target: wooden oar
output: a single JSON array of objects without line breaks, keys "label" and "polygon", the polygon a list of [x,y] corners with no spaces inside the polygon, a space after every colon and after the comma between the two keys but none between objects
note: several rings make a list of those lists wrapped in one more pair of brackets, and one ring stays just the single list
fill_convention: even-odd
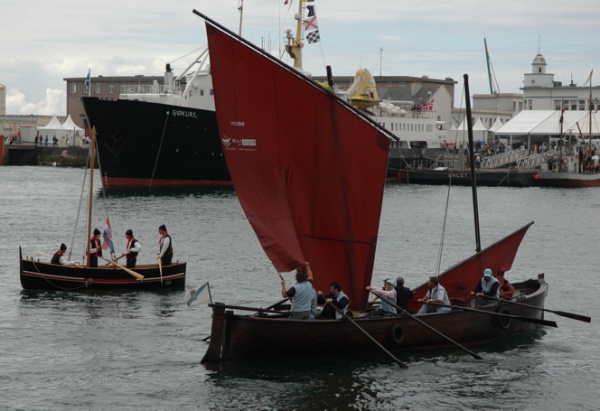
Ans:
[{"label": "wooden oar", "polygon": [[553,327],[557,328],[557,323],[553,321],[550,321],[539,319],[503,313],[476,309],[467,307],[437,303],[430,302],[428,304],[436,306],[475,312],[491,315],[510,318],[515,319],[521,321],[533,323],[541,325]]},{"label": "wooden oar", "polygon": [[395,307],[403,314],[418,322],[435,333],[442,337],[473,357],[473,358],[481,360],[483,358],[460,344],[442,333],[423,321],[416,316],[408,312],[404,309],[399,306],[394,302],[386,297],[372,290],[371,292],[379,297],[383,301]]},{"label": "wooden oar", "polygon": [[163,279],[162,264],[162,260],[159,256],[158,258],[158,265],[160,274],[161,282],[161,286],[163,283]]},{"label": "wooden oar", "polygon": [[552,310],[527,304],[505,299],[486,296],[483,296],[484,298],[496,301],[506,302],[505,303],[517,305],[525,307],[553,313],[557,315],[577,320],[590,323],[591,321],[591,317],[586,316],[578,314],[561,311]]},{"label": "wooden oar", "polygon": [[138,273],[115,262],[104,257],[101,257],[102,259],[115,266],[123,270],[134,277],[143,282],[144,276]]},{"label": "wooden oar", "polygon": [[400,367],[405,369],[408,368],[408,365],[397,358],[388,350],[382,345],[372,336],[359,325],[338,307],[334,304],[330,305],[335,308],[335,310],[339,312],[342,316],[352,324],[373,342],[383,351],[395,361]]}]

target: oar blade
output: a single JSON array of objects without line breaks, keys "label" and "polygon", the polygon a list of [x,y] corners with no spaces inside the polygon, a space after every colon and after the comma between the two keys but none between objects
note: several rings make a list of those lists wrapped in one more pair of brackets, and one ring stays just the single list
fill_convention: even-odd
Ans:
[{"label": "oar blade", "polygon": [[591,317],[586,316],[573,313],[566,312],[560,311],[549,311],[551,312],[558,315],[569,318],[577,320],[584,322],[591,323]]}]

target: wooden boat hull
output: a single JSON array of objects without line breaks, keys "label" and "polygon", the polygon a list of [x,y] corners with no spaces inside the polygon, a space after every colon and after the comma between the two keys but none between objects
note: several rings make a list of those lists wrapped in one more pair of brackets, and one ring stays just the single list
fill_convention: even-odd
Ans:
[{"label": "wooden boat hull", "polygon": [[571,188],[596,187],[600,187],[600,173],[583,173],[557,172],[545,171],[539,173],[537,184],[542,187]]},{"label": "wooden boat hull", "polygon": [[[293,320],[272,315],[236,315],[223,304],[213,304],[213,316],[211,342],[201,363],[210,364],[258,359],[373,352],[381,350],[376,345],[348,321],[320,320],[311,321]],[[449,313],[440,313],[421,315],[417,317],[448,337],[461,344],[473,344],[486,342],[507,336],[534,330],[539,326],[529,322],[477,312],[455,310]],[[362,318],[354,320],[379,343],[390,351],[416,350],[453,347],[450,342],[409,317],[399,316],[384,318]],[[538,279],[515,284],[515,288],[523,293],[519,301],[542,309],[549,287],[541,274]],[[482,310],[539,319],[543,318],[544,311],[502,302],[481,307]]]},{"label": "wooden boat hull", "polygon": [[20,258],[20,281],[24,289],[53,290],[68,291],[92,289],[97,290],[111,290],[130,289],[134,290],[171,288],[176,289],[183,289],[185,285],[186,262],[178,262],[162,267],[162,278],[158,265],[140,265],[133,270],[144,276],[144,280],[138,280],[124,270],[110,266],[102,266],[95,268],[55,265],[45,262],[41,262],[32,258],[25,259]]}]

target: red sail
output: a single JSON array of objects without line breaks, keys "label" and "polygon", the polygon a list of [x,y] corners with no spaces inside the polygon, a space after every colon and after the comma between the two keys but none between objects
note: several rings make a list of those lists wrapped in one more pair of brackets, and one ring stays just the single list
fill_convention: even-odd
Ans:
[{"label": "red sail", "polygon": [[239,200],[264,250],[278,272],[290,271],[309,261],[315,277],[315,288],[326,292],[331,281],[339,281],[356,309],[365,309],[368,295],[364,287],[370,284],[375,254],[390,138],[384,131],[338,98],[303,75],[207,19],[207,30],[217,118],[227,163]]},{"label": "red sail", "polygon": [[[528,229],[534,222],[528,224],[478,253],[466,259],[450,268],[440,275],[439,281],[446,289],[450,298],[454,300],[461,300],[465,301],[471,298],[470,292],[473,291],[477,284],[481,279],[483,272],[486,268],[490,268],[494,274],[500,271],[505,272],[510,270],[515,257],[521,242]],[[416,299],[424,296],[427,290],[427,285],[423,284],[415,290],[416,298],[410,302],[410,308],[416,311],[420,306]]]}]

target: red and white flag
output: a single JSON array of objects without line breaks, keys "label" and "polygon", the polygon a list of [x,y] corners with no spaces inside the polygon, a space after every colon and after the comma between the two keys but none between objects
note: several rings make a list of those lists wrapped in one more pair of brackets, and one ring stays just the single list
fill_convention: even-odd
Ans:
[{"label": "red and white flag", "polygon": [[114,254],[115,252],[113,243],[112,238],[112,231],[110,221],[108,217],[107,217],[106,221],[106,225],[104,229],[103,237],[104,241],[102,248],[105,249],[110,248],[111,252]]}]

